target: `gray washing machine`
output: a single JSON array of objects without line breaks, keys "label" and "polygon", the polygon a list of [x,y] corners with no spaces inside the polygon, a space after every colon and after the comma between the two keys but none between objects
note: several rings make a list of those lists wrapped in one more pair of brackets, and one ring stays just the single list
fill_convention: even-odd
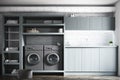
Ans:
[{"label": "gray washing machine", "polygon": [[25,69],[38,70],[43,70],[43,45],[26,45],[25,48]]},{"label": "gray washing machine", "polygon": [[59,47],[55,45],[44,45],[44,70],[59,70],[61,65],[60,66],[61,59],[59,51]]}]

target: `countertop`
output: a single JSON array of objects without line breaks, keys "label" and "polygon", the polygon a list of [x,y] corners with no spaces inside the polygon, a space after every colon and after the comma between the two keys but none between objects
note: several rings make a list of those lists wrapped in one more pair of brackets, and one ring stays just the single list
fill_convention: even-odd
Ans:
[{"label": "countertop", "polygon": [[65,46],[65,48],[112,48],[119,47],[114,45],[112,46]]}]

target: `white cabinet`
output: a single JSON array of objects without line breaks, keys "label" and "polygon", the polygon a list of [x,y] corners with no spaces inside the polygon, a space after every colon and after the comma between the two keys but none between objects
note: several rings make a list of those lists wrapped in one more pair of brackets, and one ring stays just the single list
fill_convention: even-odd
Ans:
[{"label": "white cabinet", "polygon": [[100,71],[105,71],[106,72],[110,71],[111,72],[115,72],[117,67],[117,57],[116,52],[117,54],[116,49],[117,48],[100,48]]},{"label": "white cabinet", "polygon": [[81,71],[81,59],[82,55],[81,57],[82,52],[81,54],[81,48],[67,48],[65,51],[65,56],[64,61],[65,59],[65,66],[64,64],[65,71]]},{"label": "white cabinet", "polygon": [[68,75],[75,74],[80,75],[78,74],[86,75],[84,74],[91,75],[89,74],[94,75],[92,74],[96,75],[98,74],[99,75],[115,75],[117,71],[116,68],[117,70],[117,51],[116,49],[118,48],[114,47],[104,47],[96,48],[90,47],[92,48],[88,47],[90,48],[87,47],[83,48],[72,47],[70,48],[66,48],[65,51],[66,51],[65,53],[65,57],[64,59],[65,63],[64,67],[65,71],[65,76],[66,74]]},{"label": "white cabinet", "polygon": [[99,48],[83,48],[82,51],[82,66],[81,64],[82,68],[82,71],[99,71]]}]

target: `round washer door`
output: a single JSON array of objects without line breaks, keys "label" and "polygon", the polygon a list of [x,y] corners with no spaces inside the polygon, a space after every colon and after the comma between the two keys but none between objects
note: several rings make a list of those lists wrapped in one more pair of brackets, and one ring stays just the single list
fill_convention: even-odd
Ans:
[{"label": "round washer door", "polygon": [[36,53],[31,53],[27,56],[27,60],[28,64],[35,65],[39,63],[40,61],[40,56]]},{"label": "round washer door", "polygon": [[51,53],[47,55],[47,63],[50,65],[54,65],[58,63],[60,59],[59,55],[55,53]]}]

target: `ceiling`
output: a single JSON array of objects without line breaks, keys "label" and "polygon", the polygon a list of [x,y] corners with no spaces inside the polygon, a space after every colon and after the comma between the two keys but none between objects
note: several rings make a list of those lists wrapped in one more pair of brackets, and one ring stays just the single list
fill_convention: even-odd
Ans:
[{"label": "ceiling", "polygon": [[84,6],[89,5],[111,5],[115,4],[118,0],[0,0],[0,5],[86,5]]}]

